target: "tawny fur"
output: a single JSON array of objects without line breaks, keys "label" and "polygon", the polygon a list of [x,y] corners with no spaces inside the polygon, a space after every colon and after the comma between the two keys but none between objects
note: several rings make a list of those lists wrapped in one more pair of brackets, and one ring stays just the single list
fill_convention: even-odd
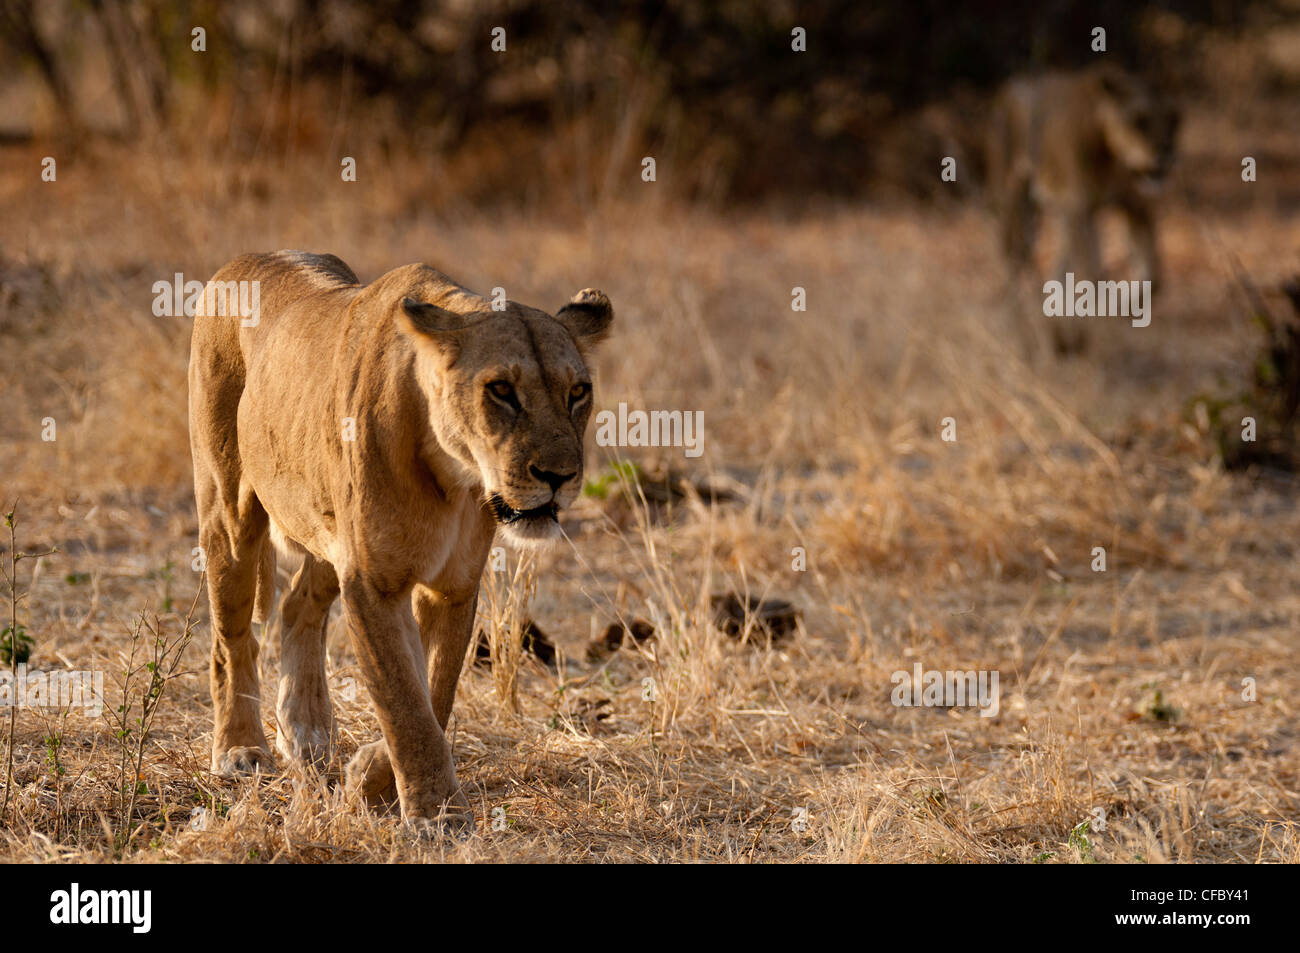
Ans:
[{"label": "tawny fur", "polygon": [[[1135,254],[1135,272],[1127,277],[1159,284],[1160,265],[1156,240],[1154,200],[1173,160],[1179,112],[1145,82],[1107,63],[1084,71],[1015,78],[1005,85],[995,101],[986,146],[988,189],[1014,282],[1023,277],[1038,281],[1031,267],[1040,217],[1049,218],[1059,232],[1059,249],[1050,277],[1058,279],[1071,270],[1078,278],[1101,279],[1097,219],[1100,210],[1113,207],[1125,217]],[[1067,328],[1053,324],[1058,352],[1081,350],[1085,342],[1082,325]]]},{"label": "tawny fur", "polygon": [[269,609],[273,566],[271,536],[303,557],[282,607],[281,676],[277,698],[277,749],[286,757],[318,766],[330,758],[333,728],[325,670],[325,631],[331,605],[340,594],[351,642],[381,725],[383,739],[361,749],[346,768],[348,783],[370,798],[396,798],[407,820],[469,815],[444,734],[473,624],[479,580],[502,513],[513,514],[507,534],[526,546],[555,536],[552,511],[571,502],[581,486],[585,429],[592,401],[584,351],[606,334],[613,315],[607,298],[593,289],[580,292],[555,316],[508,301],[503,312],[426,265],[401,266],[366,286],[335,256],[281,252],[242,256],[222,268],[210,282],[257,281],[261,307],[255,322],[202,313],[195,315],[189,376],[191,437],[201,544],[206,554],[212,626],[213,770],[225,776],[265,769],[272,759],[261,721],[256,639],[249,624]]}]

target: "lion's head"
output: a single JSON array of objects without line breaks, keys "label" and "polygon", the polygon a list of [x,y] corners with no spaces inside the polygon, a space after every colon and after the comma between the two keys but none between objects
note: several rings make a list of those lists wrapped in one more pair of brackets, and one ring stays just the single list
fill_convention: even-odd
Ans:
[{"label": "lion's head", "polygon": [[1136,176],[1141,185],[1148,187],[1158,187],[1168,174],[1173,163],[1180,115],[1176,107],[1154,91],[1148,84],[1136,77],[1115,68],[1106,67],[1096,71],[1094,75],[1099,88],[1095,101],[1102,134],[1107,150],[1120,165]]},{"label": "lion's head", "polygon": [[417,340],[417,372],[428,403],[432,429],[442,447],[463,466],[465,481],[480,484],[490,512],[513,540],[528,546],[559,538],[558,511],[573,502],[581,489],[584,465],[584,432],[593,406],[592,383],[584,355],[608,332],[614,313],[606,295],[590,288],[577,293],[555,316],[508,300],[504,310],[494,311],[487,300],[449,284],[442,288],[431,287],[403,297],[399,305],[405,331]]}]

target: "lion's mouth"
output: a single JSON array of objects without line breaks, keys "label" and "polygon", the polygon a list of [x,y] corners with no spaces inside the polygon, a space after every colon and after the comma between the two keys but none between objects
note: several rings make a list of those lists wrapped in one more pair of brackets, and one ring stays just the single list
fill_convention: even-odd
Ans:
[{"label": "lion's mouth", "polygon": [[493,495],[489,501],[489,506],[497,522],[503,525],[508,525],[527,520],[545,520],[558,521],[558,504],[554,501],[539,506],[524,510],[515,509],[508,504],[498,495]]}]

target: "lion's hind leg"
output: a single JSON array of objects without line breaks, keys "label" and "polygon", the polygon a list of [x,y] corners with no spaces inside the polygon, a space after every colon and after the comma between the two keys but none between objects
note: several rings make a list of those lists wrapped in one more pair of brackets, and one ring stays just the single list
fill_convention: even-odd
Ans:
[{"label": "lion's hind leg", "polygon": [[400,802],[395,775],[386,743],[383,739],[361,746],[346,766],[345,775],[346,788],[358,794],[372,807],[388,810],[395,809]]},{"label": "lion's hind leg", "polygon": [[245,371],[239,348],[237,323],[221,317],[195,317],[189,373],[190,426],[201,549],[205,556],[212,636],[210,687],[214,705],[212,771],[225,777],[268,769],[272,760],[261,720],[257,640],[251,629],[258,585],[268,546],[268,515],[243,472],[235,425],[245,383]]},{"label": "lion's hind leg", "polygon": [[328,764],[332,745],[333,725],[326,671],[326,634],[330,609],[339,592],[338,578],[331,564],[307,554],[296,574],[283,603],[280,638],[280,656],[281,674],[277,699],[277,750],[288,759],[319,768]]},{"label": "lion's hind leg", "polygon": [[198,481],[201,514],[200,543],[206,555],[212,632],[211,689],[214,705],[212,772],[228,777],[270,769],[270,751],[261,722],[257,640],[251,628],[257,574],[266,541],[267,516],[258,499],[248,491],[233,505],[224,506],[214,500],[217,481]]}]

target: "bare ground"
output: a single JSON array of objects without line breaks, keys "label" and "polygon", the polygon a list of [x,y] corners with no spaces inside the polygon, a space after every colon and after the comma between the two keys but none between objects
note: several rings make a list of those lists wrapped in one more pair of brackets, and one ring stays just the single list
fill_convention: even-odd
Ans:
[{"label": "bare ground", "polygon": [[[61,162],[58,183],[37,182],[41,149],[9,149],[0,195],[6,214],[0,260],[0,501],[17,501],[19,549],[58,553],[18,565],[30,595],[18,612],[35,641],[32,668],[122,671],[135,616],[147,609],[175,636],[198,588],[186,425],[187,319],[153,317],[151,284],[178,271],[202,280],[239,252],[294,247],[338,253],[366,280],[410,260],[429,260],[468,284],[553,309],[578,287],[601,286],[616,304],[617,330],[597,363],[597,403],[704,411],[705,455],[632,455],[738,489],[740,499],[713,505],[687,498],[665,513],[610,495],[585,498],[564,523],[573,544],[492,579],[481,612],[495,632],[527,613],[561,645],[558,673],[524,659],[510,690],[511,664],[465,670],[453,722],[456,762],[480,821],[468,842],[424,843],[348,798],[331,779],[285,773],[257,782],[222,782],[209,775],[205,599],[181,673],[167,685],[139,772],[134,817],[120,819],[121,747],[108,718],[20,711],[0,860],[296,861],[501,860],[1112,862],[1295,862],[1300,859],[1300,744],[1294,722],[1300,580],[1295,477],[1225,473],[1188,403],[1245,381],[1256,344],[1229,255],[1267,292],[1297,270],[1294,204],[1275,186],[1242,193],[1235,157],[1217,154],[1222,120],[1191,122],[1185,144],[1204,208],[1176,189],[1161,221],[1169,278],[1149,329],[1097,318],[1088,357],[1068,363],[1024,359],[987,220],[977,207],[863,206],[721,215],[640,196],[555,216],[534,210],[424,213],[391,183],[410,180],[409,166],[375,159],[357,184],[341,184],[328,162],[269,161],[251,171],[214,155],[99,149]],[[790,599],[802,613],[798,637],[776,648],[732,642],[709,624],[708,595],[728,589]],[[924,668],[998,671],[1001,711],[893,706],[891,672]],[[343,759],[378,733],[341,624],[330,632],[330,671]],[[585,643],[618,616],[655,622],[657,640],[596,665],[584,659]],[[276,646],[265,638],[263,710],[272,734]],[[596,476],[612,451],[592,446],[588,469]],[[808,312],[791,312],[792,287],[807,288]],[[1211,208],[1204,176],[1223,176]],[[45,417],[55,419],[57,440],[40,439]],[[1106,571],[1093,571],[1095,546],[1106,548]],[[958,440],[939,439],[948,416]]]}]

